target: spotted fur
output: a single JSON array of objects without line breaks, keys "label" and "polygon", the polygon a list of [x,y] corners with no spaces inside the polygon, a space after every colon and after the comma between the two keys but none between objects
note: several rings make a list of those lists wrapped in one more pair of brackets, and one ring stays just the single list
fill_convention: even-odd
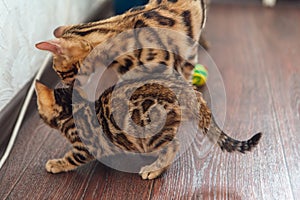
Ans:
[{"label": "spotted fur", "polygon": [[[164,64],[169,70],[161,69],[162,73],[168,73],[172,67],[183,75],[187,81],[190,81],[192,70],[197,61],[198,41],[206,46],[206,41],[202,38],[200,38],[201,32],[205,25],[206,19],[206,6],[203,0],[164,0],[158,1],[154,0],[150,0],[147,5],[134,8],[122,15],[115,16],[108,19],[95,22],[69,26],[62,26],[57,28],[54,32],[56,39],[39,43],[35,46],[42,50],[47,50],[53,53],[54,57],[53,62],[53,68],[64,83],[72,85],[76,76],[79,72],[85,75],[93,73],[95,65],[87,64],[90,66],[83,69],[82,66],[85,59],[95,48],[122,33],[131,30],[142,28],[149,28],[148,32],[141,33],[140,31],[136,31],[134,35],[128,35],[112,44],[108,51],[101,49],[97,66],[107,67],[111,67],[118,73],[120,77],[133,68],[151,63]],[[162,29],[176,31],[190,38],[185,41],[180,41],[184,39],[166,35],[156,29]],[[154,43],[165,50],[154,48],[146,48],[149,43]],[[163,65],[151,65],[151,68],[160,67]],[[128,52],[133,46],[137,50]]]},{"label": "spotted fur", "polygon": [[[243,153],[250,150],[257,145],[262,133],[257,134],[247,141],[238,141],[225,134],[217,125],[213,119],[210,111],[200,92],[191,89],[187,89],[187,85],[177,77],[159,76],[154,79],[152,73],[151,76],[140,79],[130,80],[124,81],[106,90],[99,98],[96,102],[87,101],[83,92],[77,88],[63,88],[52,90],[40,83],[36,81],[36,91],[38,99],[38,108],[41,118],[49,125],[59,130],[73,145],[73,149],[60,159],[50,160],[46,163],[46,168],[48,172],[56,173],[73,170],[79,166],[88,162],[95,158],[99,159],[103,157],[114,155],[118,153],[127,153],[131,152],[140,153],[147,153],[158,157],[152,164],[142,167],[140,173],[143,179],[153,179],[159,176],[162,172],[166,170],[173,160],[179,148],[179,142],[177,132],[181,123],[185,121],[195,119],[199,129],[198,130],[204,134],[213,142],[217,143],[221,149],[230,152],[237,151]],[[157,82],[157,80],[162,80],[162,82]]]}]

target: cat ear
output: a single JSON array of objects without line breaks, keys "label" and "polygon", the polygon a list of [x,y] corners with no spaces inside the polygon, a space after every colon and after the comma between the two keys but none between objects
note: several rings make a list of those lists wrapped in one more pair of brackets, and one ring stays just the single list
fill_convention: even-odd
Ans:
[{"label": "cat ear", "polygon": [[52,52],[53,54],[60,55],[62,54],[62,48],[61,44],[59,40],[50,40],[42,42],[41,42],[35,45],[37,49],[44,50]]},{"label": "cat ear", "polygon": [[68,26],[61,26],[57,28],[56,28],[53,33],[56,38],[58,38],[62,37],[62,36],[64,33],[67,27]]},{"label": "cat ear", "polygon": [[35,85],[35,89],[38,100],[39,103],[45,105],[52,105],[54,100],[53,90],[49,88],[48,87],[37,80],[36,79]]}]

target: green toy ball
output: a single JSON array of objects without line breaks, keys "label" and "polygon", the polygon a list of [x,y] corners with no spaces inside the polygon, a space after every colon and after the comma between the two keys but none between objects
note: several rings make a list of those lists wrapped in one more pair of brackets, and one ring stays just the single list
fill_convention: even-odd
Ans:
[{"label": "green toy ball", "polygon": [[206,81],[207,83],[208,76],[208,72],[206,68],[202,65],[200,64],[196,64],[193,70],[192,79],[192,84],[197,86],[199,87],[205,85]]}]

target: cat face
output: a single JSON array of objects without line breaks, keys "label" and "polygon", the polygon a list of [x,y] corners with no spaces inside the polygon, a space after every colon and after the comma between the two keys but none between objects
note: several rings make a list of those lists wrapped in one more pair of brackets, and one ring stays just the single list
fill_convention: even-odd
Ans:
[{"label": "cat face", "polygon": [[66,119],[72,116],[72,90],[71,88],[67,88],[51,89],[41,83],[37,81],[36,82],[35,87],[37,98],[37,100],[38,110],[41,117],[47,124],[54,128],[59,128],[62,120]]},{"label": "cat face", "polygon": [[41,42],[35,45],[37,49],[49,51],[53,54],[53,68],[65,84],[70,85],[74,82],[74,77],[78,72],[80,65],[84,59],[92,50],[92,46],[87,41],[82,38],[75,35],[70,35],[62,36],[58,28],[53,34],[58,38],[51,40]]}]

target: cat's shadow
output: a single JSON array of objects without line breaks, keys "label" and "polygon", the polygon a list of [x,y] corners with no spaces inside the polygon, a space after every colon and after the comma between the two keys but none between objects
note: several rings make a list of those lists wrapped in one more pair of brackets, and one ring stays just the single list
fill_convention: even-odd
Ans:
[{"label": "cat's shadow", "polygon": [[140,171],[141,167],[148,165],[152,163],[156,160],[156,157],[152,156],[144,156],[139,154],[135,155],[125,154],[119,154],[111,156],[102,158],[99,162],[110,168],[114,169],[118,171],[126,172],[131,173],[137,173]]}]

